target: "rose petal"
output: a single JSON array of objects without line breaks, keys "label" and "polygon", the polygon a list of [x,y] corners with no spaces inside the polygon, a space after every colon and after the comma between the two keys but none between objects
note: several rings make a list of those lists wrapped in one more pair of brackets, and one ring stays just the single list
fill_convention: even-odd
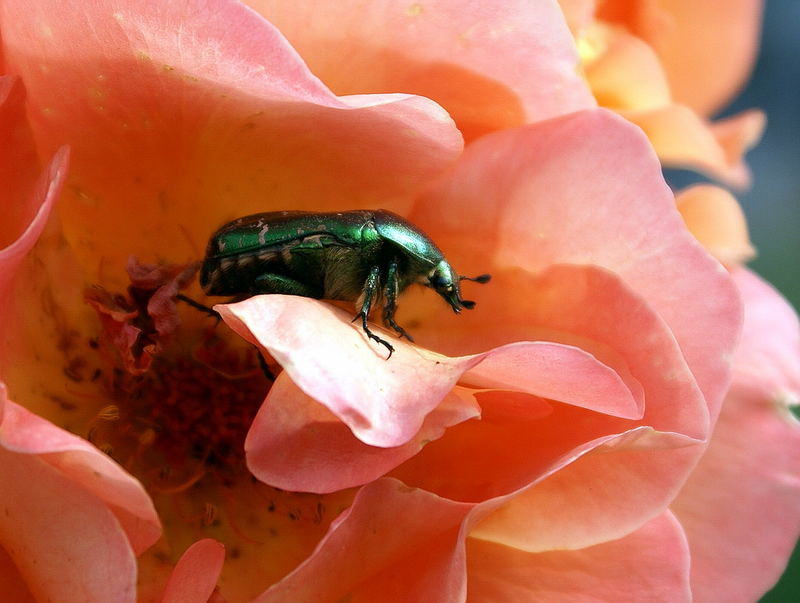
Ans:
[{"label": "rose petal", "polygon": [[733,271],[732,276],[745,302],[745,319],[741,343],[734,356],[734,383],[750,389],[759,390],[765,398],[779,397],[800,399],[800,326],[794,309],[772,286],[749,270],[741,268]]},{"label": "rose petal", "polygon": [[484,357],[480,364],[468,371],[463,378],[463,383],[481,388],[502,389],[530,394],[563,402],[614,416],[632,419],[641,418],[644,412],[644,401],[641,385],[634,379],[629,379],[627,384],[614,369],[602,363],[588,352],[573,346],[547,342],[521,342],[494,349]]},{"label": "rose petal", "polygon": [[[8,295],[17,268],[22,260],[38,239],[44,228],[55,200],[59,197],[67,171],[69,160],[69,152],[65,146],[55,154],[47,167],[38,177],[36,181],[28,182],[23,176],[29,168],[23,163],[0,164],[10,169],[12,174],[4,182],[8,182],[8,189],[3,192],[16,193],[14,197],[4,195],[0,202],[0,207],[7,207],[11,216],[18,212],[18,218],[3,221],[5,227],[12,229],[0,236],[11,235],[18,231],[22,231],[18,238],[4,247],[0,248],[0,292],[5,300],[0,316],[10,315],[14,297]],[[13,158],[0,157],[1,160],[13,161]],[[0,119],[4,119],[3,115],[4,111],[0,111]],[[18,169],[20,177],[16,178]],[[6,105],[0,105],[1,110]]]},{"label": "rose petal", "polygon": [[[726,272],[704,252],[686,230],[674,206],[674,198],[662,179],[660,166],[641,130],[600,108],[485,137],[470,146],[454,169],[421,197],[410,218],[438,242],[461,272],[469,274],[491,271],[501,266],[522,267],[531,274],[557,263],[592,264],[614,272],[658,313],[673,333],[714,417],[729,379],[729,357],[736,341],[740,314],[739,301]],[[491,294],[491,283],[479,291],[479,304]],[[438,315],[435,323],[426,323],[420,330],[437,329]],[[518,295],[508,298],[508,305],[517,304]]]},{"label": "rose petal", "polygon": [[[256,600],[265,603],[332,600],[377,601],[389,603],[427,600],[434,601],[461,601],[465,596],[465,577],[462,523],[472,506],[443,499],[421,490],[410,488],[395,480],[382,478],[362,488],[350,508],[336,520],[313,554],[294,571],[265,592]],[[356,554],[342,554],[342,551],[356,551]]]},{"label": "rose petal", "polygon": [[367,339],[360,327],[352,324],[349,316],[339,309],[319,301],[295,296],[262,295],[234,304],[214,306],[229,326],[247,340],[265,348],[280,363],[297,386],[314,399],[324,403],[332,412],[348,425],[362,442],[375,446],[392,447],[407,443],[419,429],[424,418],[450,391],[464,370],[479,360],[472,358],[453,359],[392,339],[395,351],[388,361],[385,348]]},{"label": "rose petal", "polygon": [[[83,466],[65,467],[64,453],[53,455],[45,453],[47,440],[54,439],[57,448],[59,440],[77,439],[53,427],[48,429],[40,419],[29,420],[26,411],[6,400],[4,387],[0,387],[0,402],[4,415],[0,431],[0,497],[5,512],[0,515],[0,544],[10,556],[31,592],[39,600],[72,600],[78,592],[84,600],[111,601],[133,601],[135,596],[136,566],[131,545],[145,545],[147,526],[130,521],[130,515],[122,508],[122,517],[114,512],[113,496],[100,497],[89,480],[97,481],[100,475],[80,475]],[[126,528],[127,534],[122,531],[121,524]],[[125,485],[117,491],[123,493]]]},{"label": "rose petal", "polygon": [[800,532],[800,425],[787,406],[800,400],[800,325],[792,308],[773,288],[748,270],[738,268],[732,273],[745,303],[745,319],[741,343],[734,360],[734,379],[708,449],[677,499],[671,506],[686,529],[692,554],[692,587],[697,599],[756,600],[779,579]]},{"label": "rose petal", "polygon": [[750,242],[745,215],[735,198],[727,190],[714,186],[701,184],[693,186],[680,192],[676,197],[677,208],[690,231],[705,248],[724,264],[729,266],[739,264],[750,259],[756,254]]},{"label": "rose petal", "polygon": [[207,603],[214,591],[225,557],[225,546],[214,539],[207,538],[194,543],[186,550],[176,564],[165,589],[161,601],[163,603]]},{"label": "rose petal", "polygon": [[31,191],[35,189],[40,173],[40,167],[29,125],[25,115],[25,90],[19,79],[11,76],[0,76],[0,135],[4,143],[0,146],[0,182],[4,182],[0,194],[0,208],[3,212],[3,219],[0,223],[0,249],[17,239],[22,231],[31,223],[38,209],[37,199],[31,196]]},{"label": "rose petal", "polygon": [[[613,369],[575,346],[556,343],[516,343],[471,356],[447,358],[392,338],[397,351],[386,361],[381,352],[341,310],[313,300],[290,296],[270,295],[256,297],[234,304],[215,306],[225,321],[244,338],[263,347],[285,368],[292,379],[306,394],[321,402],[350,427],[358,438],[367,444],[390,447],[405,444],[418,430],[424,418],[442,399],[466,370],[478,366],[474,374],[465,379],[477,387],[510,389],[547,397],[624,417],[635,418],[642,414],[641,387],[635,377],[630,376],[623,350],[628,340],[621,337],[615,342],[617,359],[605,351],[609,347],[594,346],[612,360]],[[671,341],[655,338],[661,348],[658,354],[670,368],[669,381],[686,390],[682,397],[695,395],[695,403],[684,405],[681,413],[670,412],[665,424],[682,425],[681,430],[702,433],[705,423],[704,413],[687,372]],[[582,292],[604,290],[597,284],[588,285],[569,274],[562,279],[575,281]],[[642,308],[642,319],[650,331],[664,327]],[[631,300],[626,297],[625,318],[632,325],[642,326],[633,316],[640,316],[630,309]],[[553,379],[553,364],[570,373],[564,379]],[[611,320],[604,318],[599,323],[617,330],[617,315]],[[652,364],[653,347],[637,352],[647,356],[647,363]],[[575,291],[567,291],[564,303],[581,295]],[[574,326],[561,326],[562,331],[574,330]],[[594,325],[597,317],[583,321]],[[353,366],[365,367],[359,371],[352,371]],[[535,303],[536,297],[526,296]]]},{"label": "rose petal", "polygon": [[0,383],[0,403],[2,407],[2,422],[0,426],[0,445],[9,452],[22,456],[36,457],[27,463],[38,463],[48,467],[40,471],[52,472],[61,481],[69,483],[72,490],[80,489],[97,500],[116,516],[135,553],[140,553],[154,543],[161,534],[160,523],[151,500],[140,483],[124,471],[109,458],[87,442],[62,430],[34,414],[6,399],[5,387]]},{"label": "rose petal", "polygon": [[[763,123],[763,116],[758,112],[750,113],[749,117],[730,122],[725,129],[717,130],[687,107],[680,105],[671,105],[666,107],[649,111],[623,111],[623,115],[644,130],[664,164],[671,167],[697,169],[734,187],[745,188],[750,185],[750,172],[743,160],[743,153],[759,138]],[[720,132],[720,139],[715,135]]]},{"label": "rose petal", "polygon": [[[699,439],[706,438],[708,431],[707,410],[682,353],[668,327],[650,305],[613,273],[593,266],[558,265],[544,269],[536,277],[518,268],[495,271],[491,282],[477,295],[478,305],[474,311],[456,316],[430,315],[415,332],[421,343],[450,353],[497,345],[486,358],[463,375],[462,382],[477,387],[521,391],[620,417],[641,418],[642,406],[646,411],[641,424],[653,426],[660,430],[681,432]],[[535,351],[542,348],[562,352],[557,370],[532,354],[515,358],[517,353]],[[538,343],[501,344],[516,339],[531,340]]]},{"label": "rose petal", "polygon": [[757,49],[763,1],[759,0],[733,0],[724,3],[724,12],[715,2],[701,3],[690,0],[666,0],[632,4],[625,0],[599,3],[598,17],[621,23],[652,45],[658,54],[670,80],[670,86],[676,99],[692,107],[703,115],[709,115],[722,107],[741,86],[752,68]]},{"label": "rose petal", "polygon": [[383,205],[402,209],[421,185],[449,165],[462,146],[461,136],[443,109],[428,99],[405,95],[379,95],[353,103],[338,99],[315,78],[276,28],[236,1],[217,1],[212,11],[200,0],[182,3],[137,2],[123,3],[101,0],[79,11],[45,2],[2,3],[4,65],[24,79],[28,91],[29,113],[40,153],[47,156],[65,139],[73,148],[72,170],[61,208],[67,237],[91,282],[101,280],[97,257],[103,255],[103,266],[120,267],[102,271],[105,286],[125,286],[123,268],[128,255],[179,262],[201,255],[207,235],[224,220],[269,209],[371,206],[380,198]]},{"label": "rose petal", "polygon": [[687,532],[692,556],[692,589],[697,600],[757,600],[780,578],[800,533],[800,425],[780,402],[734,385],[724,404],[710,446],[678,497],[671,506]]},{"label": "rose petal", "polygon": [[578,73],[578,61],[573,42],[556,2],[528,2],[517,0],[496,4],[489,10],[479,2],[455,3],[437,0],[418,5],[396,0],[378,3],[350,2],[311,4],[250,0],[249,4],[277,25],[310,66],[311,70],[339,94],[374,92],[410,92],[434,99],[449,111],[468,140],[489,131],[547,118],[594,106],[591,94]]},{"label": "rose petal", "polygon": [[691,601],[688,579],[690,559],[685,537],[679,524],[670,513],[663,513],[640,528],[620,539],[577,550],[557,550],[537,554],[473,538],[467,538],[468,590],[474,601],[563,601],[567,600],[624,601]]},{"label": "rose petal", "polygon": [[612,28],[596,22],[594,26],[581,32],[579,42],[582,48],[588,48],[583,52],[586,75],[594,95],[600,105],[615,110],[651,110],[661,108],[671,103],[669,86],[658,59],[653,50],[642,40],[619,28]]},{"label": "rose petal", "polygon": [[533,552],[582,548],[622,537],[662,512],[677,493],[704,450],[702,442],[678,434],[658,432],[643,427],[612,437],[606,437],[576,448],[542,473],[540,480],[506,498],[507,502],[472,531],[478,537]]},{"label": "rose petal", "polygon": [[447,427],[480,415],[480,411],[476,403],[466,392],[458,394],[458,389],[448,394],[442,402],[427,415],[420,429],[409,442],[401,446],[389,448],[379,448],[367,445],[356,438],[347,426],[322,405],[304,393],[283,373],[277,378],[265,402],[254,420],[245,443],[248,469],[264,483],[287,490],[324,493],[364,484],[377,478],[415,454],[427,443],[442,436]]},{"label": "rose petal", "polygon": [[9,600],[18,603],[35,603],[36,600],[28,587],[24,578],[20,573],[14,561],[3,547],[0,545],[0,591]]}]

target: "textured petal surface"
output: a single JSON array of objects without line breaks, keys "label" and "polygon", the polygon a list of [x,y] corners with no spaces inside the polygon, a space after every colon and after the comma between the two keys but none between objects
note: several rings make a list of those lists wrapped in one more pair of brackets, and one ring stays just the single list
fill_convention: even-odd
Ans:
[{"label": "textured petal surface", "polygon": [[462,147],[461,136],[442,107],[423,97],[390,94],[341,101],[315,78],[278,30],[238,2],[220,0],[211,11],[204,1],[169,3],[149,1],[124,5],[104,0],[78,10],[45,2],[7,2],[2,5],[3,50],[7,71],[25,78],[33,133],[40,155],[48,156],[67,139],[73,151],[72,171],[61,208],[66,235],[91,281],[116,279],[122,286],[127,255],[180,262],[200,256],[207,234],[227,219],[271,209],[375,205],[375,198],[398,210],[407,205],[411,194],[453,160]]},{"label": "textured petal surface", "polygon": [[[89,475],[93,482],[81,479],[81,474],[91,463],[65,469],[65,453],[46,453],[49,441],[57,451],[66,439],[79,440],[38,419],[28,420],[27,412],[5,399],[5,387],[0,390],[3,414],[0,436],[0,496],[5,511],[0,517],[0,543],[12,560],[33,595],[40,600],[133,601],[135,596],[136,564],[129,538],[143,546],[142,531],[124,510],[115,516],[113,496],[99,496],[97,490],[113,488],[107,475]],[[101,452],[95,450],[94,455],[111,463]]]},{"label": "textured petal surface", "polygon": [[688,548],[681,527],[669,513],[664,513],[623,538],[583,549],[533,553],[473,538],[467,539],[468,601],[586,601],[691,601],[688,580],[690,560]]},{"label": "textured petal surface", "polygon": [[296,296],[264,295],[233,304],[214,306],[227,323],[244,338],[266,349],[283,367],[300,389],[313,398],[323,403],[350,428],[362,442],[375,446],[399,446],[409,441],[419,429],[425,416],[437,406],[454,385],[465,369],[479,361],[473,358],[451,359],[401,341],[394,341],[395,352],[388,361],[384,347],[367,340],[361,328],[351,323],[351,315],[326,303]]},{"label": "textured petal surface", "polygon": [[15,563],[4,548],[0,545],[0,592],[11,601],[19,603],[35,603],[36,599],[29,588],[24,577],[20,572]]},{"label": "textured petal surface", "polygon": [[288,3],[269,0],[251,0],[247,2],[279,27],[317,75],[339,95],[373,92],[413,92],[433,99],[449,111],[468,140],[490,131],[536,121],[594,106],[594,99],[578,73],[577,51],[555,0],[532,2],[513,0],[488,6],[479,0],[454,3],[443,0],[415,3],[396,0],[373,2],[354,0],[332,3]]},{"label": "textured petal surface", "polygon": [[17,268],[22,259],[35,243],[45,226],[55,199],[59,196],[67,170],[68,162],[68,150],[61,148],[45,169],[41,171],[30,128],[25,115],[25,93],[21,83],[16,77],[0,76],[0,138],[4,141],[0,148],[0,180],[3,184],[0,194],[0,208],[3,212],[3,219],[0,223],[0,293],[6,301],[0,311],[0,317],[12,311],[12,302],[8,294],[10,285]]},{"label": "textured petal surface", "polygon": [[[674,335],[714,417],[726,387],[729,373],[729,355],[735,344],[740,317],[739,301],[727,275],[687,232],[675,208],[673,196],[661,178],[660,166],[641,131],[605,110],[593,110],[485,137],[468,148],[457,167],[428,191],[410,217],[438,242],[461,273],[496,272],[500,266],[519,267],[533,273],[555,263],[593,264],[615,272],[662,317]],[[417,328],[418,340],[426,346],[425,332],[452,328],[452,320],[439,316]],[[494,293],[490,283],[475,293],[478,306]],[[514,305],[520,297],[511,294],[506,303]]]},{"label": "textured petal surface", "polygon": [[245,446],[249,470],[263,482],[287,490],[309,492],[330,492],[366,483],[377,478],[415,454],[430,441],[441,437],[447,427],[479,415],[480,410],[468,392],[451,393],[426,416],[420,429],[409,442],[401,446],[386,448],[370,446],[357,439],[350,428],[325,407],[303,392],[283,373],[276,381],[251,427]]},{"label": "textured petal surface", "polygon": [[738,269],[733,275],[745,301],[745,319],[742,342],[734,362],[734,382],[723,407],[710,446],[672,507],[686,530],[692,554],[692,588],[697,600],[753,601],[757,599],[772,586],[781,574],[800,533],[800,424],[786,406],[800,401],[800,328],[793,310],[771,287],[749,271]]},{"label": "textured petal surface", "polygon": [[212,539],[203,539],[190,546],[179,559],[164,591],[161,603],[207,603],[214,591],[225,556],[225,549],[222,544]]},{"label": "textured petal surface", "polygon": [[742,602],[757,600],[777,581],[783,571],[800,532],[800,425],[780,402],[745,391],[734,385],[720,415],[711,444],[681,493],[671,506],[687,532],[692,556],[692,588],[697,601],[719,600]]},{"label": "textured petal surface", "polygon": [[759,390],[768,397],[782,392],[790,398],[798,396],[800,391],[800,332],[795,311],[777,292],[773,287],[749,270],[739,269],[733,273],[735,283],[745,301],[746,320],[743,327],[742,344],[736,349],[734,380],[737,385]]},{"label": "textured petal surface", "polygon": [[7,76],[0,76],[0,139],[3,143],[0,147],[0,182],[5,183],[0,192],[0,208],[3,212],[3,219],[0,223],[0,249],[13,242],[30,223],[38,208],[35,198],[30,195],[41,172],[31,132],[24,114],[24,88],[18,78]]},{"label": "textured petal surface", "polygon": [[[127,535],[134,552],[139,553],[154,543],[161,534],[161,527],[151,500],[140,483],[128,474],[106,455],[87,442],[57,427],[10,401],[6,400],[3,406],[3,418],[0,427],[0,443],[7,451],[36,458],[36,462],[47,465],[63,479],[71,482],[73,489],[81,488],[107,506],[116,517]],[[5,399],[5,388],[0,385],[0,393]]]},{"label": "textured petal surface", "polygon": [[403,603],[410,601],[462,601],[465,595],[465,566],[462,524],[472,505],[449,501],[417,489],[410,488],[395,480],[381,479],[362,488],[350,508],[337,519],[312,556],[287,577],[264,593],[257,601],[264,603],[311,601],[335,601]]}]

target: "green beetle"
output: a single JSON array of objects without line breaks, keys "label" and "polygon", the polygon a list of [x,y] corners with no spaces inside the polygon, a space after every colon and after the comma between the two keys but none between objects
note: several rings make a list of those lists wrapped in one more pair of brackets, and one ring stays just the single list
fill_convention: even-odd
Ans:
[{"label": "green beetle", "polygon": [[367,320],[376,298],[382,297],[384,302],[384,322],[401,336],[413,340],[394,320],[398,295],[414,282],[430,287],[442,296],[457,314],[463,308],[472,309],[476,303],[461,298],[459,282],[464,279],[486,284],[491,276],[483,275],[474,278],[458,276],[437,246],[419,229],[394,213],[380,209],[324,213],[297,211],[268,212],[242,217],[221,227],[210,238],[200,275],[200,283],[207,295],[246,297],[266,293],[290,294],[319,299],[354,301],[358,312],[353,321],[360,319],[367,337],[387,347],[390,357],[395,348],[369,330]]}]

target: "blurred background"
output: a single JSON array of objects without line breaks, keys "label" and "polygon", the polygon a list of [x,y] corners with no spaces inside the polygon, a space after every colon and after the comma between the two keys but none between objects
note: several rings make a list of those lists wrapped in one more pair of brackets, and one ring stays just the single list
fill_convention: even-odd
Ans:
[{"label": "blurred background", "polygon": [[[737,196],[747,214],[751,237],[759,255],[749,264],[754,270],[773,284],[796,308],[800,308],[800,34],[800,0],[768,0],[766,4],[761,49],[751,80],[741,94],[723,115],[735,113],[756,106],[766,112],[768,121],[763,140],[746,156],[754,177],[752,189]],[[800,547],[798,547],[781,581],[762,599],[763,603],[786,603],[800,600]]]},{"label": "blurred background", "polygon": [[800,307],[800,167],[800,26],[800,0],[768,0],[766,4],[765,19],[760,54],[749,84],[724,115],[735,113],[748,108],[757,107],[766,111],[768,123],[763,140],[746,156],[754,177],[753,188],[738,197],[747,215],[751,236],[759,254],[750,266],[779,289],[796,308]]}]

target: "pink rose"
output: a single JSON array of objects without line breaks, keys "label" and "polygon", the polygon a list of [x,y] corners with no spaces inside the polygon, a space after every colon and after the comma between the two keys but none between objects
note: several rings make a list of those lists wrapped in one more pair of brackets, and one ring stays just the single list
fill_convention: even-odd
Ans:
[{"label": "pink rose", "polygon": [[[9,592],[56,600],[272,601],[333,600],[514,600],[579,598],[684,600],[722,591],[757,598],[777,577],[798,534],[798,429],[784,410],[799,390],[797,319],[769,288],[741,268],[731,277],[686,231],[648,140],[633,124],[600,108],[575,70],[579,55],[556,2],[511,4],[490,13],[483,5],[357,5],[333,33],[323,7],[311,21],[293,5],[258,4],[273,25],[237,2],[205,3],[95,3],[77,10],[45,3],[3,3],[0,14],[5,76],[0,82],[0,132],[15,143],[0,147],[8,216],[0,229],[0,308],[1,446],[0,581]],[[372,207],[390,208],[426,230],[461,274],[493,273],[490,284],[463,283],[477,309],[455,316],[435,295],[421,289],[402,296],[397,320],[417,338],[414,345],[372,326],[396,348],[391,360],[352,322],[352,309],[302,297],[268,295],[216,306],[226,325],[172,301],[179,289],[200,298],[190,273],[214,227],[239,215],[279,209],[339,210]],[[257,345],[279,377],[267,383],[247,341]],[[737,348],[744,300],[743,344]]]}]

